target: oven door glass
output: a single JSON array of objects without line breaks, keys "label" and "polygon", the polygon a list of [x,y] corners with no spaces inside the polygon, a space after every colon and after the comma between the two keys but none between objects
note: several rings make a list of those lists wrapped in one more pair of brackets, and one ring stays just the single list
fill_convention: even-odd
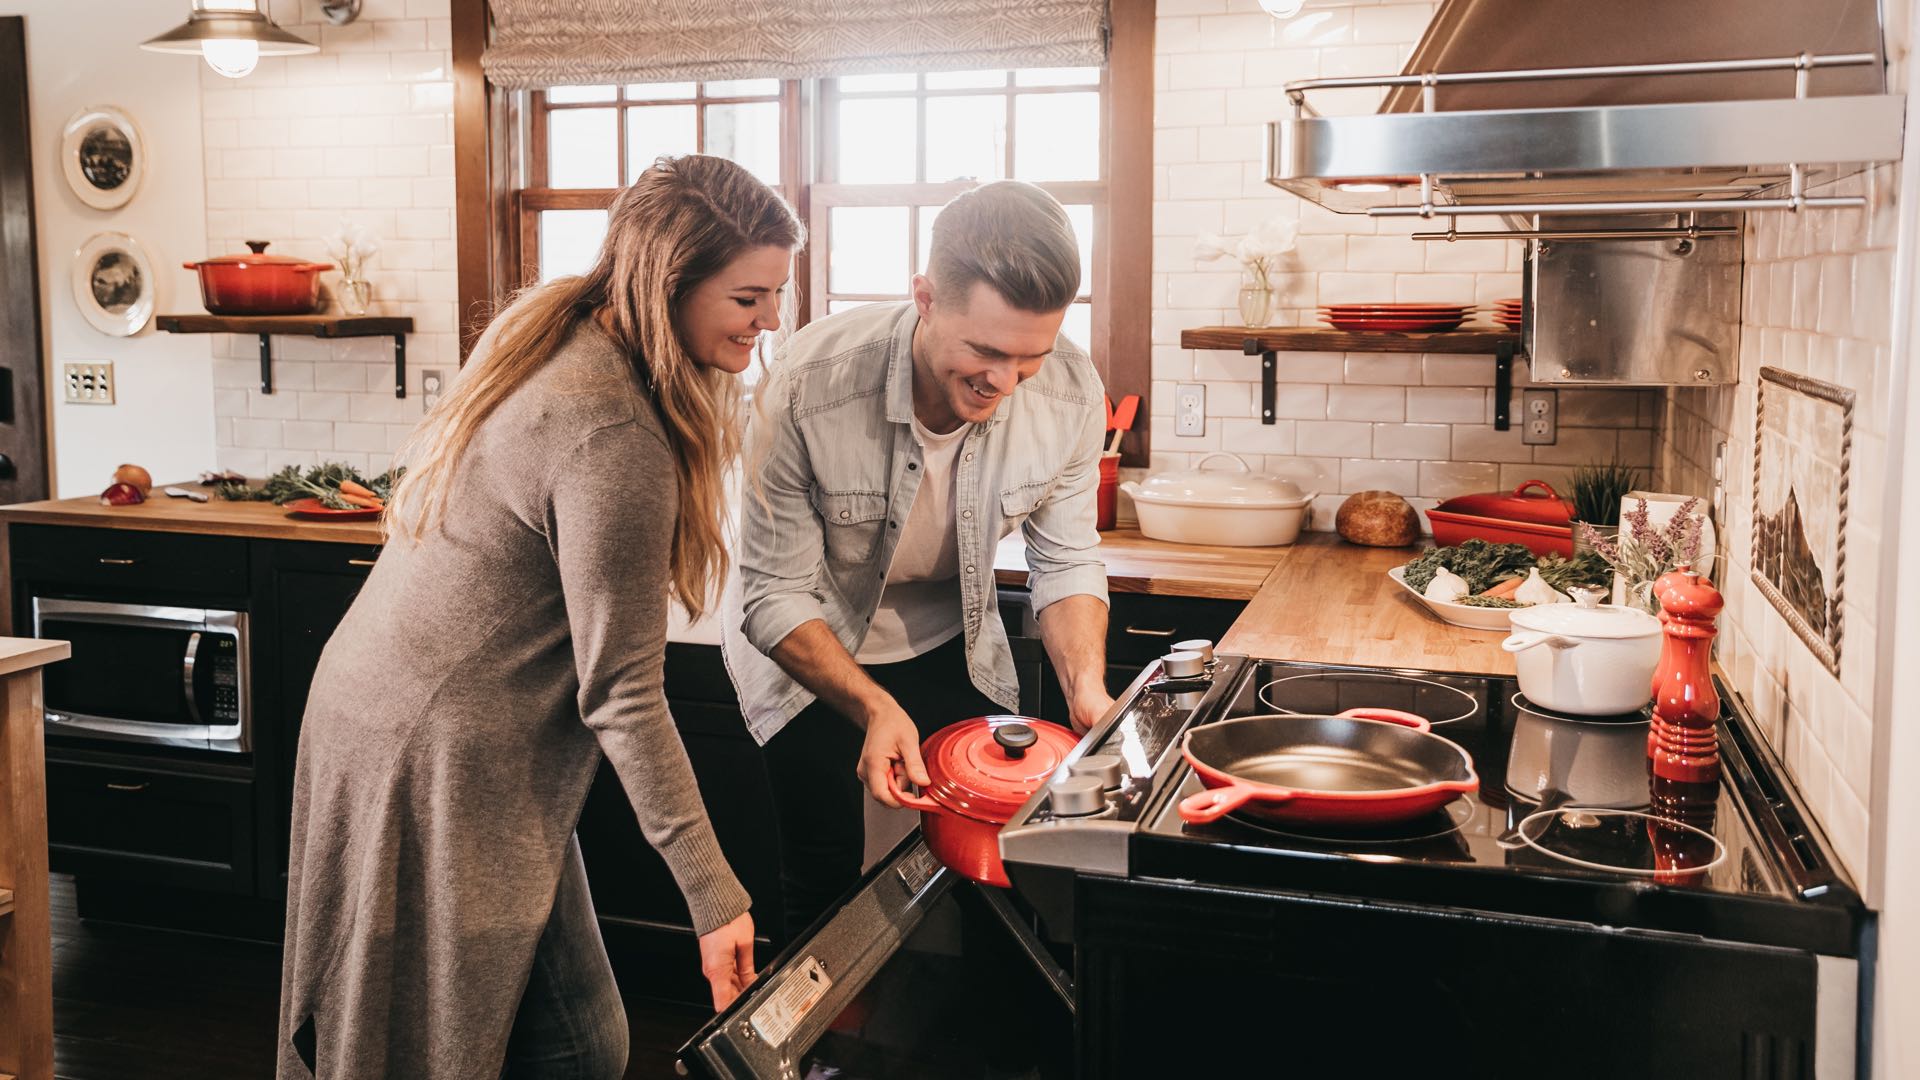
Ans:
[{"label": "oven door glass", "polygon": [[936,863],[916,832],[867,875],[841,908],[788,948],[730,1008],[717,1016],[680,1051],[680,1062],[690,1075],[721,1078],[776,1077],[804,1080],[1048,1078],[1072,1076],[1073,1019],[1065,973],[1039,943],[1007,893],[960,878]]},{"label": "oven door glass", "polygon": [[146,607],[39,598],[34,601],[35,636],[71,642],[71,658],[43,669],[43,700],[49,732],[213,749],[245,750],[245,614],[201,609]]}]

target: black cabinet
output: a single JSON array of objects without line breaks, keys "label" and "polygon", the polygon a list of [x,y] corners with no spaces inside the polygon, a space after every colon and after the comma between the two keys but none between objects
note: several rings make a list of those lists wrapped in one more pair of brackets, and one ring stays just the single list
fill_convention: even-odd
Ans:
[{"label": "black cabinet", "polygon": [[[1218,643],[1244,608],[1245,601],[1114,592],[1109,596],[1106,681],[1108,693],[1118,696],[1140,673],[1145,666],[1167,653],[1175,643],[1200,638]],[[1065,725],[1069,720],[1065,699],[1039,636],[1038,619],[1031,611],[1026,591],[1002,587],[999,599],[1021,680],[1022,713]]]},{"label": "black cabinet", "polygon": [[252,774],[248,768],[173,760],[154,761],[131,755],[51,756],[46,766],[51,869],[94,878],[246,895],[253,891],[254,849]]}]

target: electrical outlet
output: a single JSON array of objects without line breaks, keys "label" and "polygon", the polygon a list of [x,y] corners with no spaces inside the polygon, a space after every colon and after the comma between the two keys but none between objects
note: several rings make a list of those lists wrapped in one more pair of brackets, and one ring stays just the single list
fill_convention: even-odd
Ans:
[{"label": "electrical outlet", "polygon": [[1527,389],[1522,392],[1522,443],[1526,445],[1549,445],[1557,442],[1557,394],[1556,390]]},{"label": "electrical outlet", "polygon": [[1205,384],[1188,384],[1178,384],[1176,388],[1176,436],[1200,436],[1205,434]]},{"label": "electrical outlet", "polygon": [[64,400],[68,403],[111,405],[115,400],[115,383],[112,362],[94,362],[90,363],[63,363]]},{"label": "electrical outlet", "polygon": [[421,385],[424,407],[430,410],[437,405],[444,391],[446,382],[444,369],[421,369]]}]

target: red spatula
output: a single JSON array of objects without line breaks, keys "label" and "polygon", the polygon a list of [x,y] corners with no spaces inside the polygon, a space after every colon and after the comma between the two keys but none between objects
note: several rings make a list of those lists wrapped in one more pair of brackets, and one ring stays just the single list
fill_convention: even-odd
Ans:
[{"label": "red spatula", "polygon": [[1109,440],[1106,450],[1110,453],[1116,453],[1123,433],[1130,430],[1135,421],[1140,401],[1138,394],[1124,396],[1117,410],[1109,408],[1108,429],[1115,433]]}]

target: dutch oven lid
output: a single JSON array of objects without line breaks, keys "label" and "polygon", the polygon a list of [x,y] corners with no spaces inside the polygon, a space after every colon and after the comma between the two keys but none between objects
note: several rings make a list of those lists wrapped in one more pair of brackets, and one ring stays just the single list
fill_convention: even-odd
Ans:
[{"label": "dutch oven lid", "polygon": [[1070,730],[1052,723],[1016,716],[989,716],[949,725],[928,738],[921,749],[931,783],[926,794],[957,814],[1003,825],[1044,783],[1079,742]]},{"label": "dutch oven lid", "polygon": [[[1530,479],[1511,492],[1483,492],[1458,496],[1443,501],[1433,509],[1440,512],[1557,527],[1568,527],[1572,510],[1546,482]],[[1528,493],[1531,488],[1538,488],[1540,493]]]},{"label": "dutch oven lid", "polygon": [[[1253,472],[1244,459],[1229,452],[1215,452],[1202,457],[1195,469],[1157,473],[1143,481],[1134,497],[1150,502],[1173,505],[1263,508],[1294,508],[1306,505],[1314,496],[1302,492],[1296,484],[1281,478]],[[1238,465],[1238,471],[1206,469],[1207,464],[1216,459],[1226,459]]]},{"label": "dutch oven lid", "polygon": [[296,257],[265,253],[270,241],[245,241],[246,246],[250,249],[248,253],[229,254],[201,260],[197,263],[188,264],[189,267],[231,265],[243,267],[266,266],[285,266],[297,268],[323,270],[332,268],[330,264],[315,263],[311,260]]},{"label": "dutch oven lid", "polygon": [[1637,638],[1661,634],[1661,621],[1645,611],[1631,606],[1598,604],[1601,589],[1572,589],[1575,604],[1542,604],[1514,609],[1509,614],[1511,623],[1515,628],[1574,638],[1607,639]]}]

